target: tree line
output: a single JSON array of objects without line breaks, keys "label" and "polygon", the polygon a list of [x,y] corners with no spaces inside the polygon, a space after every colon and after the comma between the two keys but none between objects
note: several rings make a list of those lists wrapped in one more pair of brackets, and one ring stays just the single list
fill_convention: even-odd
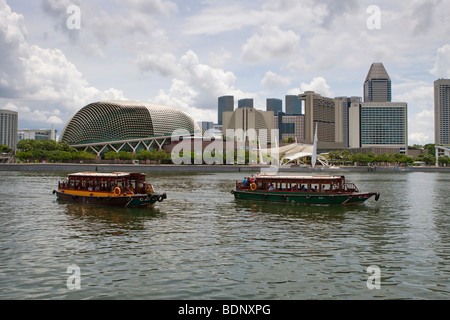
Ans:
[{"label": "tree line", "polygon": [[[97,160],[98,156],[94,153],[85,151],[78,151],[69,146],[66,142],[57,142],[53,140],[45,140],[39,141],[26,139],[20,141],[17,145],[18,150],[15,157],[22,162],[63,162]],[[427,165],[434,165],[436,161],[434,144],[429,144],[424,146],[413,146],[412,149],[422,149],[426,152],[415,159],[403,154],[387,154],[375,155],[374,153],[362,154],[360,153],[356,154],[352,153],[347,150],[331,151],[325,155],[330,164],[341,165],[354,165],[355,163],[359,165],[388,165],[392,164],[403,165],[412,165],[416,162],[421,162]],[[135,160],[144,161],[149,160],[168,164],[172,163],[171,155],[163,150],[155,151],[143,150],[136,153],[121,151],[120,152],[110,151],[101,156],[103,160]],[[256,155],[251,155],[248,150],[234,151],[234,157],[235,163],[238,159],[244,159],[247,165],[252,159],[256,159]],[[446,156],[437,158],[440,166],[446,166],[450,165],[450,158]],[[201,160],[197,154],[193,151],[187,156],[191,159],[191,163],[197,163]],[[1,151],[7,153],[13,150],[6,146],[0,146]],[[219,154],[219,158],[223,158],[222,163],[226,163],[226,154]],[[215,157],[214,152],[210,156]]]}]

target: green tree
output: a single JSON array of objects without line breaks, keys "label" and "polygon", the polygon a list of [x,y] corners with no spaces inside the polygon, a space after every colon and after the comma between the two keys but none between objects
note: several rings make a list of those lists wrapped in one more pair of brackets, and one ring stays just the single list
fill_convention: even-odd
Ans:
[{"label": "green tree", "polygon": [[17,145],[17,149],[21,151],[27,152],[30,151],[35,150],[37,145],[37,141],[35,140],[28,139],[24,139],[20,141],[19,141]]},{"label": "green tree", "polygon": [[439,160],[439,165],[444,166],[446,166],[450,164],[450,158],[447,156],[441,156],[440,158],[439,156],[438,162]]},{"label": "green tree", "polygon": [[430,155],[436,156],[435,155],[435,144],[427,144],[423,146],[424,150],[427,150],[427,154]]},{"label": "green tree", "polygon": [[118,158],[121,160],[132,160],[132,158],[133,158],[131,153],[129,152],[124,151],[120,151],[118,154]]},{"label": "green tree", "polygon": [[135,155],[135,159],[144,161],[147,160],[154,160],[154,156],[153,152],[147,150],[143,150],[139,152]]},{"label": "green tree", "polygon": [[104,159],[107,160],[112,160],[119,159],[119,154],[117,152],[113,151],[111,151],[107,152],[104,156]]},{"label": "green tree", "polygon": [[0,145],[0,152],[3,153],[9,153],[13,151],[13,149],[6,145]]}]

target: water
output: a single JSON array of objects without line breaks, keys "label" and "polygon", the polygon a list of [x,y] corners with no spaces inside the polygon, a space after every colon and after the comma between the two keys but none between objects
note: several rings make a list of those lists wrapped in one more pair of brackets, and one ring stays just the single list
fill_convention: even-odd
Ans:
[{"label": "water", "polygon": [[[65,174],[34,172],[1,172],[0,180],[0,299],[299,299],[450,299],[450,173],[346,173],[348,182],[353,182],[363,191],[378,191],[382,194],[379,203],[371,199],[366,204],[349,207],[324,207],[236,201],[230,193],[235,181],[243,177],[242,173],[192,174],[152,174],[147,177],[159,192],[166,192],[169,198],[152,209],[133,209],[111,208],[58,202],[51,192]],[[69,290],[67,269],[71,264],[80,268],[81,290]],[[378,266],[380,273],[380,289],[369,289],[367,282],[372,273],[367,272],[368,266]]]}]

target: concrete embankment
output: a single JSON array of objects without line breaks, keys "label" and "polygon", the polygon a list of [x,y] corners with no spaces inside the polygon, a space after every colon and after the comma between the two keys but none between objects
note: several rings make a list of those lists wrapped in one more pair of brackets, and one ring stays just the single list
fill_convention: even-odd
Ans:
[{"label": "concrete embankment", "polygon": [[[249,172],[254,173],[268,170],[269,166],[247,165],[153,165],[113,164],[0,164],[0,171],[33,171],[56,172],[143,172],[188,173],[229,172]],[[329,173],[356,172],[397,172],[401,173],[406,172],[446,172],[450,173],[450,167],[413,167],[409,168],[397,167],[375,167],[353,166],[351,167],[330,168],[318,167],[314,169],[301,167],[284,167],[278,168],[278,172],[295,172],[314,173],[325,172]]]}]

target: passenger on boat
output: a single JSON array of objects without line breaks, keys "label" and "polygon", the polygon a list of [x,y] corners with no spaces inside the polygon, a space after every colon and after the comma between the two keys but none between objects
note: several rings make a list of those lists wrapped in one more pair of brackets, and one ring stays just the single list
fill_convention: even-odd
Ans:
[{"label": "passenger on boat", "polygon": [[269,191],[275,190],[274,186],[271,184],[270,183],[268,190],[271,190]]}]

